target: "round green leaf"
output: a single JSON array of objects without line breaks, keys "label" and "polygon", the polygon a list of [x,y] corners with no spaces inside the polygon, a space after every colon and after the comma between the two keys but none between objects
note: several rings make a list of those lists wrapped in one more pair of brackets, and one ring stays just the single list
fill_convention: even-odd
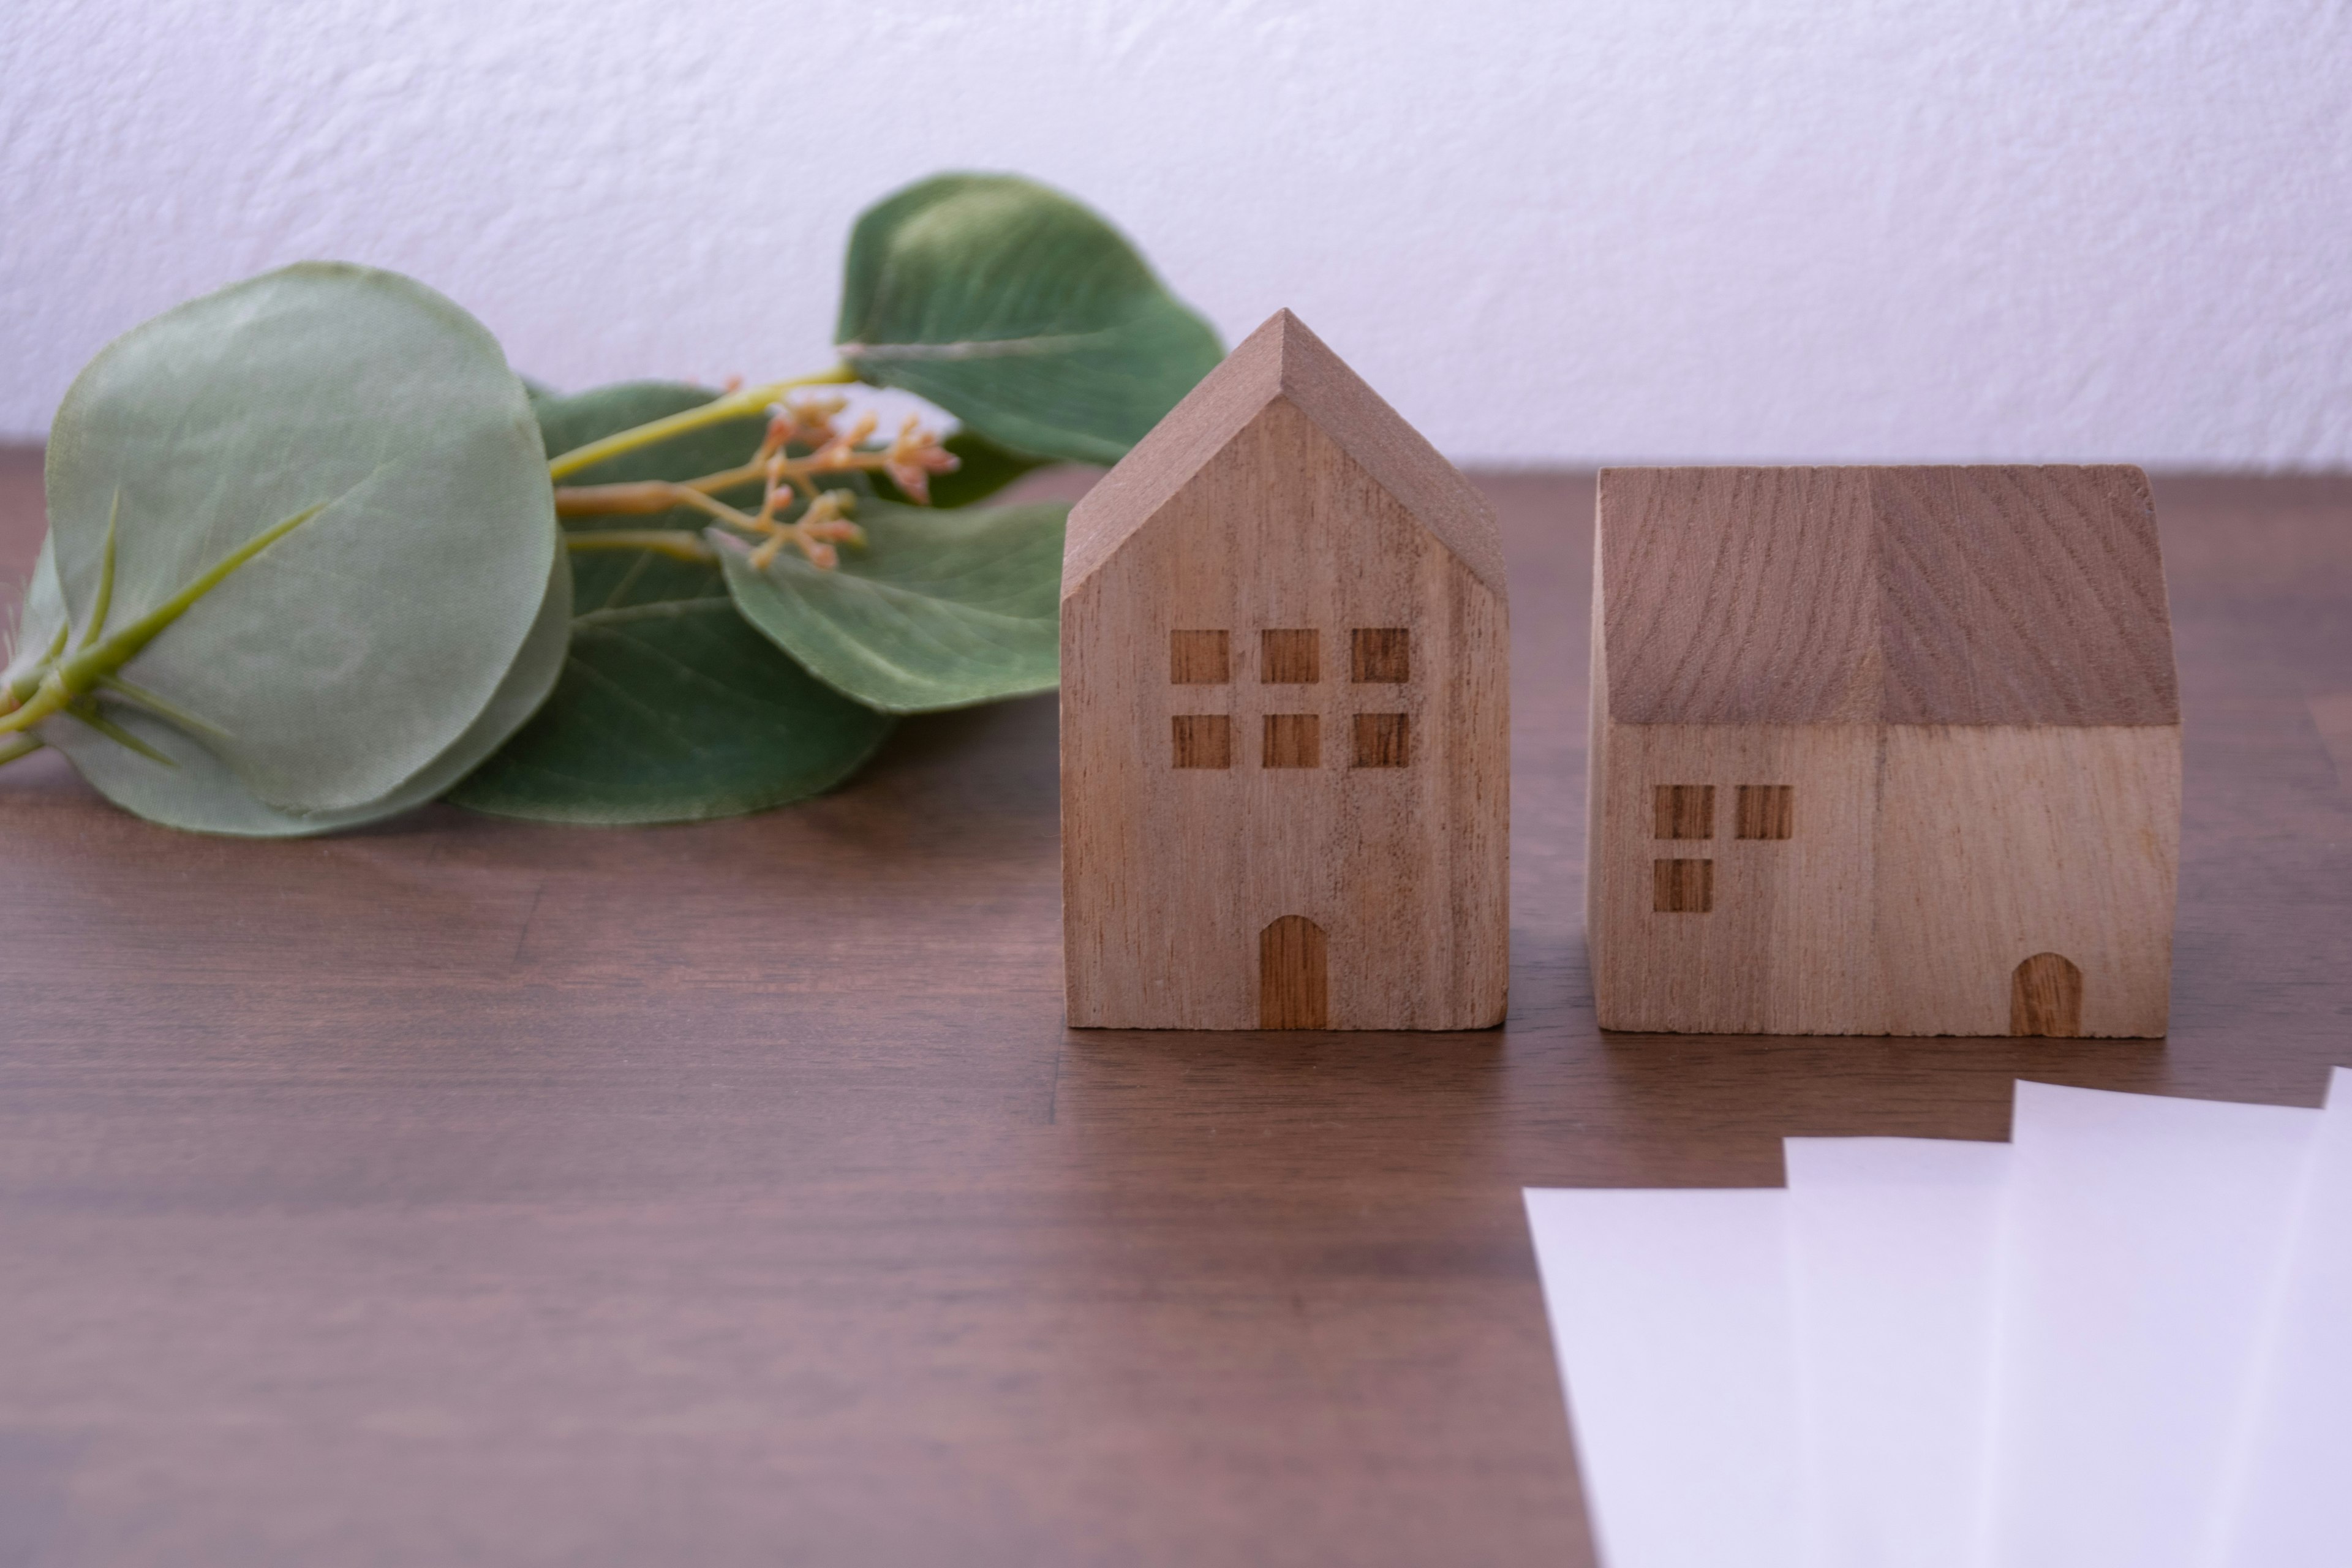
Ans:
[{"label": "round green leaf", "polygon": [[1159,421],[1223,355],[1213,330],[1171,295],[1131,245],[1096,213],[1059,193],[1013,176],[959,174],[936,176],[898,193],[863,214],[852,233],[836,342],[844,361],[869,384],[903,388],[935,402],[980,435],[1013,450],[1046,458],[1112,464]]},{"label": "round green leaf", "polygon": [[[508,681],[547,601],[557,542],[543,448],[523,390],[488,332],[444,297],[398,275],[337,264],[301,264],[242,283],[168,311],[111,343],[77,377],[53,425],[46,477],[61,605],[79,647],[106,603],[102,633],[131,626],[274,528],[310,514],[205,594],[121,668],[120,675],[203,722],[201,750],[269,808],[315,823],[373,814],[479,740],[492,708],[530,707]],[[215,809],[205,767],[165,768],[133,752],[99,763],[95,731],[75,740],[75,719],[44,720],[40,735],[111,778],[136,762],[156,776],[109,791],[159,818],[203,826]]]},{"label": "round green leaf", "polygon": [[[115,804],[148,819],[184,830],[256,837],[310,835],[352,827],[398,814],[430,801],[478,765],[545,700],[563,664],[571,621],[571,579],[568,561],[551,561],[541,609],[514,664],[491,701],[457,742],[383,799],[341,812],[301,815],[278,810],[256,797],[197,735],[103,693],[100,716],[172,761],[167,768],[68,713],[49,721],[41,731],[47,743],[65,753],[87,780]],[[46,541],[26,597],[25,642],[51,638],[63,619],[52,554]]]},{"label": "round green leaf", "polygon": [[[822,792],[856,772],[889,731],[892,721],[840,696],[803,670],[738,615],[718,566],[627,550],[572,552],[574,614],[568,658],[551,699],[499,752],[449,795],[452,802],[488,813],[547,821],[603,825],[688,821],[754,812]],[[551,401],[541,408],[548,447],[558,452],[706,403],[714,395],[693,387],[641,382]],[[566,481],[582,484],[696,477],[741,463],[757,445],[764,424],[757,417],[703,429],[609,460]],[[574,532],[607,528],[699,530],[703,515],[683,510],[657,515],[579,520]]]},{"label": "round green leaf", "polygon": [[722,553],[728,584],[744,616],[819,678],[864,704],[888,712],[911,713],[964,707],[1053,689],[1058,681],[1058,601],[1066,503],[1045,503],[943,512],[875,500],[860,502],[856,517],[869,540],[866,549],[844,548],[840,566],[824,571],[788,551],[761,571],[733,550]]}]

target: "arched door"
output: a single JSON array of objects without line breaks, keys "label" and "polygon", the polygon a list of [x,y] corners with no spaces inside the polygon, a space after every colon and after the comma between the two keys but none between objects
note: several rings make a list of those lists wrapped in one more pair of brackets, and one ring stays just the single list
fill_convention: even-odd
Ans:
[{"label": "arched door", "polygon": [[1327,943],[1324,930],[1303,916],[1288,915],[1274,921],[1260,932],[1259,1026],[1264,1029],[1321,1029],[1328,1027]]},{"label": "arched door", "polygon": [[2011,1036],[2073,1037],[2080,1035],[2084,977],[2077,965],[2056,952],[2041,952],[2023,960],[2013,972],[2011,992]]}]

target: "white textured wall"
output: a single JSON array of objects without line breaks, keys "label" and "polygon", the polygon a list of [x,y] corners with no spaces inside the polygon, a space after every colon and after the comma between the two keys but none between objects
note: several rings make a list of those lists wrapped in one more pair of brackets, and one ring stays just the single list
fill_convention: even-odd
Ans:
[{"label": "white textured wall", "polygon": [[1230,339],[1288,303],[1456,457],[1476,459],[2121,458],[2164,466],[2352,464],[2352,21],[2345,5],[2256,0],[2132,5],[2030,0],[1788,0],[1782,4],[1475,0],[0,0],[0,436],[38,434],[75,368],[110,336],[190,294],[299,257],[352,258],[415,273],[484,317],[522,368],[564,386],[634,375],[781,374],[825,363],[840,247],[853,214],[895,184],[946,166],[1020,170],[1106,208]]}]

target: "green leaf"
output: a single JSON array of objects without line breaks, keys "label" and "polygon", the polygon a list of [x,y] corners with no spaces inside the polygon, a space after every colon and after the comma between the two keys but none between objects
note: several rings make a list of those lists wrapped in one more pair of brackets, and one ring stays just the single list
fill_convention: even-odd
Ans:
[{"label": "green leaf", "polygon": [[[537,401],[535,407],[548,453],[572,451],[608,436],[709,403],[720,394],[683,384],[644,381],[611,384],[567,396],[549,395]],[[618,456],[563,479],[566,487],[657,479],[683,480],[740,466],[750,460],[767,429],[765,414],[757,413],[677,436],[656,446]],[[572,531],[600,528],[699,528],[709,520],[700,512],[679,508],[667,514],[567,519],[563,528]],[[760,486],[753,480],[745,492],[756,502]]]},{"label": "green leaf", "polygon": [[105,716],[182,763],[171,769],[137,756],[62,713],[37,728],[119,803],[163,821],[224,831],[287,831],[243,826],[250,804],[312,827],[377,816],[488,753],[545,693],[510,680],[547,605],[558,543],[542,447],[522,387],[488,331],[445,298],[401,276],[349,266],[303,263],[181,305],[117,340],[80,373],[51,430],[46,475],[58,607],[79,646],[104,649],[274,531],[284,530],[168,623],[113,673],[204,722],[205,740],[110,700]]},{"label": "green leaf", "polygon": [[1053,689],[1058,679],[1058,598],[1066,504],[1046,503],[945,512],[875,501],[861,502],[856,514],[869,541],[866,548],[844,547],[839,567],[823,571],[788,551],[762,572],[734,550],[721,552],[728,584],[745,616],[822,679],[861,702],[887,712],[911,713],[964,707]]},{"label": "green leaf", "polygon": [[[572,552],[574,616],[568,660],[547,706],[447,798],[478,811],[548,821],[606,825],[696,820],[758,811],[822,792],[856,772],[890,731],[892,721],[842,697],[809,675],[738,615],[719,568],[644,551]],[[549,449],[562,451],[709,401],[714,394],[688,386],[637,382],[551,401],[541,409]],[[685,479],[741,464],[758,444],[765,421],[753,417],[694,432],[586,469],[567,482],[592,484],[653,479]],[[681,509],[666,514],[578,520],[572,528],[700,528],[703,514]]]},{"label": "green leaf", "polygon": [[1219,362],[1223,351],[1212,328],[1171,296],[1129,242],[1093,211],[1058,193],[1013,176],[960,174],[936,176],[899,192],[862,215],[852,234],[835,342],[844,360],[866,382],[915,392],[951,413],[969,428],[1007,448],[1038,458],[1113,464]]},{"label": "green leaf", "polygon": [[[257,837],[310,835],[352,827],[413,808],[435,798],[496,749],[546,698],[564,660],[571,619],[569,562],[551,561],[541,608],[521,651],[492,701],[460,739],[390,795],[346,812],[300,815],[278,810],[256,797],[209,747],[206,735],[170,722],[104,689],[97,694],[105,718],[169,759],[170,767],[159,767],[68,714],[44,726],[44,734],[103,795],[139,816],[183,830]],[[45,541],[26,598],[26,632],[64,624],[50,545]]]}]

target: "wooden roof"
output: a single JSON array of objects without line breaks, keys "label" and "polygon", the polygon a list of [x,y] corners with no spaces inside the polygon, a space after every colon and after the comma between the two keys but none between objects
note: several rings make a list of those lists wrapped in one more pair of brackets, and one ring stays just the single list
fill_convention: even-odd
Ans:
[{"label": "wooden roof", "polygon": [[1603,646],[1610,717],[1621,722],[1668,724],[1876,722],[1907,724],[2138,725],[2179,723],[2179,709],[2164,580],[2147,479],[2136,467],[1618,468],[1601,471],[1599,494]]},{"label": "wooden roof", "polygon": [[1069,521],[1063,584],[1066,597],[1162,508],[1207,461],[1276,400],[1286,401],[1314,424],[1500,598],[1506,594],[1500,539],[1490,507],[1468,480],[1289,310],[1281,310],[1244,340],[1076,506]]}]

